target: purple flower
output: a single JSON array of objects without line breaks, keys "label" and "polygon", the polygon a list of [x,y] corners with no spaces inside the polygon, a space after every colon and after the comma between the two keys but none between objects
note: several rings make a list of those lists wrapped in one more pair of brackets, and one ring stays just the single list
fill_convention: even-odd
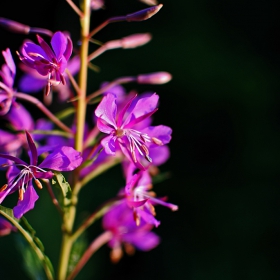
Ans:
[{"label": "purple flower", "polygon": [[123,200],[121,203],[117,205],[112,207],[109,212],[104,215],[102,223],[104,229],[112,233],[112,237],[108,244],[109,247],[112,248],[111,259],[113,262],[117,262],[121,258],[122,254],[122,246],[124,247],[125,251],[129,254],[133,253],[135,247],[140,250],[144,251],[148,251],[156,247],[159,243],[159,237],[155,233],[151,232],[153,225],[149,224],[142,220],[140,226],[136,226],[131,210]]},{"label": "purple flower", "polygon": [[48,81],[46,93],[48,94],[50,90],[51,85],[65,84],[65,79],[63,75],[64,71],[67,66],[67,62],[71,55],[73,46],[70,38],[66,36],[61,32],[56,32],[53,36],[51,40],[51,47],[37,34],[37,38],[39,45],[33,43],[29,41],[24,43],[20,50],[19,57],[22,62],[28,66],[37,70],[38,73],[43,76],[47,76]]},{"label": "purple flower", "polygon": [[71,171],[80,165],[82,161],[82,158],[79,152],[70,147],[64,146],[57,148],[45,158],[41,164],[37,165],[38,159],[37,149],[33,140],[30,134],[26,131],[26,136],[30,152],[29,156],[30,158],[30,164],[29,164],[18,158],[10,155],[0,154],[0,157],[7,159],[13,162],[10,166],[7,173],[8,181],[0,190],[0,204],[4,200],[7,195],[16,191],[19,191],[19,198],[17,206],[13,207],[14,216],[17,218],[21,218],[23,214],[32,209],[33,209],[38,196],[32,184],[32,178],[39,189],[42,188],[39,178],[44,179],[49,179],[53,177],[53,172],[45,170],[45,168],[58,171]]},{"label": "purple flower", "polygon": [[169,127],[161,125],[157,126],[151,126],[143,127],[141,124],[145,122],[153,113],[157,111],[158,95],[154,94],[147,97],[140,98],[135,102],[133,102],[135,97],[126,103],[126,104],[120,112],[117,112],[116,98],[115,95],[108,93],[102,100],[95,111],[95,115],[97,116],[97,125],[100,131],[110,135],[102,139],[101,143],[104,148],[106,153],[111,155],[115,155],[116,149],[119,147],[127,158],[131,160],[138,168],[145,169],[141,161],[145,159],[147,163],[152,163],[149,150],[162,145],[169,143],[172,131]]},{"label": "purple flower", "polygon": [[169,208],[173,211],[178,210],[178,206],[170,203],[165,202],[165,199],[157,198],[155,193],[151,190],[153,187],[151,178],[148,171],[141,171],[133,176],[134,169],[131,165],[129,170],[127,170],[127,183],[125,189],[125,194],[127,203],[129,207],[133,209],[135,222],[139,225],[141,218],[146,222],[154,225],[158,227],[160,223],[154,216],[156,215],[154,205],[162,205]]},{"label": "purple flower", "polygon": [[[35,69],[29,67],[24,64],[20,65],[21,70],[25,72],[25,76],[24,74],[19,81],[19,87],[23,92],[30,93],[35,93],[43,89],[48,83],[44,76],[40,75]],[[53,91],[55,91],[58,93],[58,97],[60,101],[64,101],[69,98],[73,95],[73,93],[70,86],[70,82],[67,75],[66,75],[65,79],[66,83],[65,85],[61,84],[58,85],[53,87]],[[67,68],[72,75],[76,75],[79,70],[80,66],[80,61],[79,56],[74,56],[73,58],[69,60],[67,64]]]}]

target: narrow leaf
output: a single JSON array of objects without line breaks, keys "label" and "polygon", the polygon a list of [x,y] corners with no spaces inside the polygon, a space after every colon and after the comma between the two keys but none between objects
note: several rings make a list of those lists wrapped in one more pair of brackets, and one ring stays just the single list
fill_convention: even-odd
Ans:
[{"label": "narrow leaf", "polygon": [[42,266],[44,268],[47,279],[52,280],[54,279],[53,274],[53,269],[52,265],[49,260],[38,246],[39,242],[41,245],[41,243],[37,237],[34,239],[36,231],[30,225],[25,218],[20,219],[23,225],[23,227],[19,222],[19,220],[14,217],[12,209],[7,208],[0,205],[0,214],[2,215],[14,225],[22,235],[29,244],[33,250]]},{"label": "narrow leaf", "polygon": [[68,207],[70,205],[72,192],[70,185],[66,180],[64,176],[60,173],[55,172],[52,181],[52,185],[53,185],[61,190],[63,205],[64,207]]}]

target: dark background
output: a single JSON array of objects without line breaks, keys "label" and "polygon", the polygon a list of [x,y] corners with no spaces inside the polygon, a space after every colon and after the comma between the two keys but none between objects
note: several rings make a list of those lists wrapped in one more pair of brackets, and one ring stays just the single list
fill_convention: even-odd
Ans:
[{"label": "dark background", "polygon": [[[279,171],[280,109],[279,81],[280,69],[279,12],[274,5],[275,1],[264,1],[240,0],[234,1],[212,0],[164,0],[162,10],[150,20],[140,23],[116,23],[107,27],[95,37],[103,42],[136,33],[147,32],[153,33],[153,40],[147,45],[135,50],[118,50],[107,52],[93,62],[102,68],[99,74],[91,72],[89,90],[95,90],[104,79],[109,81],[121,76],[158,71],[169,71],[173,76],[173,80],[164,86],[150,86],[128,85],[128,89],[135,88],[141,92],[145,90],[155,90],[160,96],[160,109],[155,116],[155,124],[164,124],[173,127],[173,138],[170,146],[172,153],[170,160],[160,169],[171,174],[170,178],[154,186],[159,195],[169,195],[169,201],[179,205],[179,211],[174,213],[168,209],[157,207],[157,217],[162,223],[156,231],[162,238],[162,243],[150,253],[137,252],[134,257],[126,257],[117,265],[109,264],[109,249],[104,247],[93,257],[78,279],[161,279],[220,280],[243,279],[261,280],[280,279],[279,253],[280,249]],[[31,25],[56,30],[70,30],[74,42],[79,40],[78,16],[72,12],[65,1],[19,1],[10,0],[1,7],[0,16],[5,17]],[[44,189],[34,210],[26,215],[46,247],[46,251],[56,267],[60,240],[59,220]],[[114,195],[124,183],[117,167],[81,192],[80,218],[86,216],[102,201]],[[23,271],[21,255],[14,244],[15,235],[0,238],[1,254],[1,279],[29,279]],[[106,9],[92,13],[92,28],[110,16],[121,15],[145,8],[143,4],[135,0],[111,1],[106,2]],[[15,53],[25,37],[1,30],[0,50],[11,47],[15,59]],[[98,223],[90,229],[87,236],[89,241],[101,231]]]}]

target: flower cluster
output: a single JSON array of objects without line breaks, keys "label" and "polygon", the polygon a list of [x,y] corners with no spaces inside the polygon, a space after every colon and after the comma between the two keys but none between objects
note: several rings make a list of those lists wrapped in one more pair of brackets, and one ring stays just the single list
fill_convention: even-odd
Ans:
[{"label": "flower cluster", "polygon": [[[140,21],[149,19],[161,9],[163,5],[157,5],[131,14],[111,18],[90,32],[87,17],[88,13],[104,7],[104,1],[90,1],[87,12],[82,12],[72,1],[68,1],[73,10],[81,16],[83,34],[82,46],[79,50],[72,42],[70,33],[60,31],[54,32],[40,28],[31,27],[6,19],[0,18],[0,26],[14,32],[25,34],[36,34],[37,44],[29,40],[25,40],[17,53],[20,69],[25,73],[19,79],[19,85],[15,87],[16,64],[9,49],[3,50],[4,63],[0,71],[0,116],[4,124],[0,131],[0,159],[1,169],[6,170],[6,182],[0,189],[0,204],[4,203],[6,197],[14,193],[18,193],[18,203],[13,209],[13,215],[4,214],[5,218],[10,218],[11,224],[5,219],[0,218],[0,235],[5,235],[20,228],[19,224],[25,214],[34,208],[39,197],[35,188],[41,189],[46,185],[53,202],[62,217],[62,238],[61,261],[59,266],[58,279],[66,279],[68,261],[71,250],[65,249],[71,247],[80,234],[102,213],[103,217],[102,224],[105,234],[94,240],[67,279],[73,279],[92,253],[105,242],[111,249],[111,260],[116,262],[122,257],[122,249],[131,254],[135,248],[144,251],[151,250],[159,244],[159,237],[151,230],[161,224],[156,217],[155,206],[161,205],[176,211],[178,206],[168,202],[166,197],[158,197],[152,189],[154,178],[159,172],[159,166],[167,161],[170,155],[168,144],[171,139],[172,129],[165,125],[152,126],[152,116],[158,109],[159,95],[153,92],[146,92],[139,94],[134,91],[127,93],[122,84],[128,83],[149,84],[164,84],[172,78],[171,74],[162,71],[134,76],[120,77],[110,82],[105,82],[94,92],[88,95],[86,86],[88,66],[92,66],[91,61],[106,51],[118,48],[126,49],[142,46],[151,40],[150,33],[136,34],[103,43],[91,53],[85,52],[96,33],[110,23],[121,21]],[[121,164],[125,183],[120,190],[116,191],[116,198],[110,198],[75,231],[74,224],[79,191],[97,176],[117,164]],[[53,101],[68,103],[68,108],[64,111],[52,113],[52,92],[58,92],[58,96],[53,95]],[[28,102],[30,106],[35,106],[47,117],[39,119],[32,115],[20,102]],[[51,186],[62,177],[60,184],[62,200],[57,200]],[[45,90],[42,101],[31,94]],[[86,109],[92,111],[92,120],[86,118]],[[75,75],[79,72],[81,77],[77,83]],[[154,1],[141,1],[149,5]],[[52,273],[45,267],[47,276]],[[68,172],[65,179],[61,173]],[[71,58],[72,53],[80,53]],[[24,159],[28,153],[29,161]]]}]

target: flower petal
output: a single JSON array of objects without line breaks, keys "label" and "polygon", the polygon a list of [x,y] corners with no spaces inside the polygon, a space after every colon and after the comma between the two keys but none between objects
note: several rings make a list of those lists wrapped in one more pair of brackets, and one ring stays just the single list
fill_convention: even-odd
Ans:
[{"label": "flower petal", "polygon": [[82,160],[81,153],[77,151],[71,147],[66,146],[62,146],[57,148],[45,158],[43,162],[39,165],[39,167],[44,168],[46,168],[58,171],[69,171],[73,170],[79,166],[82,162]]},{"label": "flower petal", "polygon": [[55,53],[57,58],[63,57],[62,56],[66,49],[67,40],[65,36],[62,32],[59,31],[54,34],[51,40],[51,45]]},{"label": "flower petal", "polygon": [[139,249],[140,250],[144,251],[148,251],[154,248],[159,244],[160,240],[159,236],[152,232],[142,231],[139,230],[139,231],[131,233],[125,234],[124,238],[123,236],[124,241],[129,243],[133,245]]},{"label": "flower petal", "polygon": [[116,148],[115,147],[115,142],[112,136],[108,136],[106,137],[101,141],[101,145],[103,146],[106,153],[110,155],[115,155]]},{"label": "flower petal", "polygon": [[39,197],[36,192],[33,186],[32,185],[31,180],[24,194],[23,200],[21,201],[19,200],[17,204],[13,209],[14,216],[18,219],[20,219],[25,213],[34,208],[35,204],[35,203]]},{"label": "flower petal", "polygon": [[116,104],[116,98],[113,94],[109,93],[105,96],[104,96],[102,100],[98,106],[95,111],[95,115],[105,121],[110,125],[115,128],[116,128],[116,120],[115,122],[116,116],[117,107]]},{"label": "flower petal", "polygon": [[30,158],[30,165],[37,165],[38,160],[37,149],[33,140],[30,134],[26,131],[26,136],[29,148],[31,153]]}]

